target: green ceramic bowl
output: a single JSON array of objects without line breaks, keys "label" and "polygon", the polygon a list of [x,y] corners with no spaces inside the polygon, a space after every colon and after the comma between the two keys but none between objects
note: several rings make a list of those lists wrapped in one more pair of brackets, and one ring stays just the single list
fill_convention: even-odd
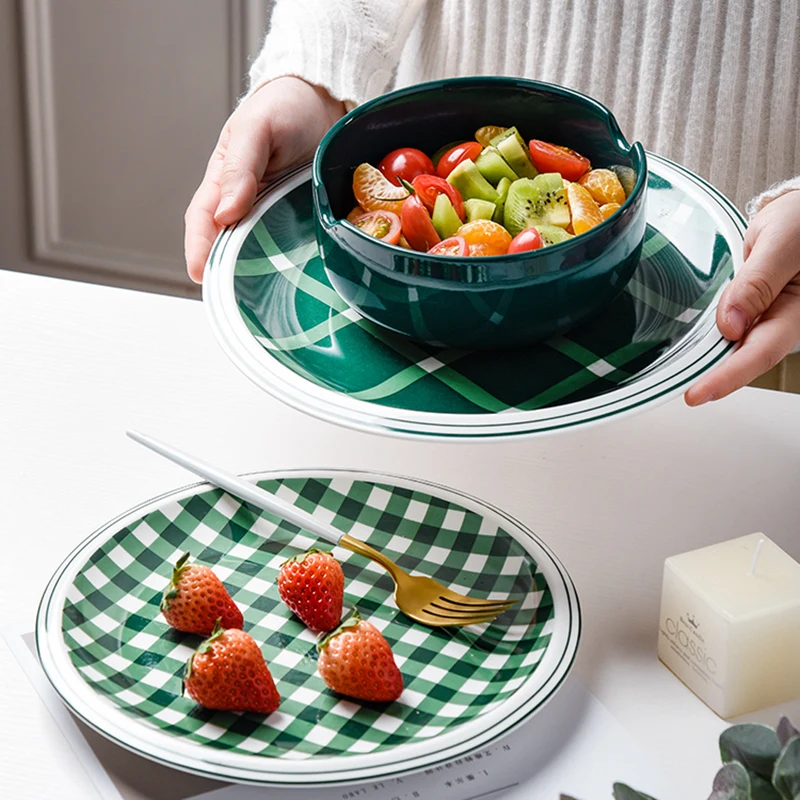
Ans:
[{"label": "green ceramic bowl", "polygon": [[[544,339],[573,328],[614,301],[636,268],[645,229],[646,158],[641,144],[628,145],[610,111],[588,96],[550,84],[505,77],[478,77],[436,81],[395,91],[356,108],[334,125],[319,145],[313,164],[313,190],[320,249],[331,283],[342,298],[363,316],[388,329],[431,344],[474,349],[516,346]],[[432,153],[444,143],[471,138],[476,129],[487,124],[516,125],[524,137],[537,138],[571,147],[589,158],[595,167],[617,164],[634,168],[637,177],[634,189],[620,211],[590,231],[561,244],[526,253],[473,259],[429,255],[382,243],[342,221],[353,206],[352,173],[361,162],[377,164],[386,153],[404,145]]]}]

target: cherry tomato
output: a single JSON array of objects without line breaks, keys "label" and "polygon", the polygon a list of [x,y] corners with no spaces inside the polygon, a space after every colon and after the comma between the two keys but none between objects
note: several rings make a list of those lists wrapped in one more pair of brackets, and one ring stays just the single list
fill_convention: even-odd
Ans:
[{"label": "cherry tomato", "polygon": [[526,228],[514,237],[508,249],[509,254],[539,249],[543,246],[543,242],[540,232],[535,228]]},{"label": "cherry tomato", "polygon": [[412,249],[425,252],[441,241],[434,227],[425,205],[417,195],[411,195],[403,202],[401,214],[402,233],[406,238]]},{"label": "cherry tomato", "polygon": [[399,216],[391,211],[381,210],[376,210],[364,214],[354,219],[352,223],[369,235],[390,244],[398,244],[401,233],[401,224]]},{"label": "cherry tomato", "polygon": [[391,183],[399,186],[401,178],[411,183],[417,176],[425,174],[436,174],[433,163],[425,153],[415,148],[401,148],[393,151],[384,157],[378,165],[378,168]]},{"label": "cherry tomato", "polygon": [[356,205],[346,217],[347,221],[352,222],[359,217],[367,213],[365,209],[360,206]]},{"label": "cherry tomato", "polygon": [[450,173],[458,164],[467,159],[474,160],[483,148],[477,141],[469,141],[455,146],[442,155],[438,162],[436,169],[436,173],[442,178],[446,178]]},{"label": "cherry tomato", "polygon": [[470,252],[470,247],[464,238],[460,236],[453,236],[442,241],[432,247],[429,251],[430,254],[438,255],[457,256],[469,256]]},{"label": "cherry tomato", "polygon": [[437,166],[439,161],[444,154],[454,147],[459,144],[463,144],[465,140],[461,139],[459,140],[455,140],[448,143],[439,148],[432,156],[432,161],[435,167]]},{"label": "cherry tomato", "polygon": [[462,197],[457,188],[442,178],[434,175],[419,175],[412,183],[412,187],[431,214],[434,209],[434,205],[439,194],[445,194],[450,200],[461,221],[465,220],[465,209]]},{"label": "cherry tomato", "polygon": [[565,180],[576,181],[592,167],[589,160],[571,149],[534,139],[529,142],[529,150],[534,164],[539,172],[559,172]]}]

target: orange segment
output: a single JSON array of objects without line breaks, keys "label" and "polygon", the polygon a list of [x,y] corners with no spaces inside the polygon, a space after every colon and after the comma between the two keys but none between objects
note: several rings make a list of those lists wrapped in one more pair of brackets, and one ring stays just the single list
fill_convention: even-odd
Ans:
[{"label": "orange segment", "polygon": [[586,188],[595,201],[600,205],[614,203],[620,205],[624,203],[626,198],[625,192],[616,174],[608,169],[592,169],[579,179],[579,183]]},{"label": "orange segment", "polygon": [[488,146],[493,138],[504,132],[506,128],[498,126],[490,125],[488,126],[484,126],[478,129],[475,133],[475,139],[484,147]]},{"label": "orange segment", "polygon": [[590,229],[603,221],[603,217],[597,204],[587,189],[578,183],[567,183],[567,197],[572,219],[572,226],[576,236]]},{"label": "orange segment", "polygon": [[458,230],[456,235],[463,237],[467,242],[470,248],[470,255],[506,255],[512,240],[511,234],[500,224],[490,220],[480,219],[462,225]]},{"label": "orange segment", "polygon": [[392,184],[378,169],[367,163],[363,163],[356,168],[353,177],[353,191],[357,204],[367,211],[383,210],[390,211],[400,215],[403,201],[410,193],[403,187]]},{"label": "orange segment", "polygon": [[615,202],[611,202],[600,206],[600,211],[604,219],[607,219],[619,210],[620,204]]},{"label": "orange segment", "polygon": [[488,245],[479,243],[477,244],[469,245],[469,251],[468,255],[471,257],[496,256],[506,254]]}]

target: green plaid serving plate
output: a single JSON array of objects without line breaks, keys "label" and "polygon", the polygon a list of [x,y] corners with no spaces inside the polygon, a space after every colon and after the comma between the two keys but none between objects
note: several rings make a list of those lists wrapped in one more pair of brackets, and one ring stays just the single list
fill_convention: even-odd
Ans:
[{"label": "green plaid serving plate", "polygon": [[[488,626],[459,629],[429,629],[410,620],[394,606],[392,581],[378,565],[337,547],[346,577],[346,606],[357,606],[389,640],[406,684],[400,700],[390,704],[359,703],[330,692],[316,672],[316,640],[280,601],[275,582],[281,562],[317,543],[311,535],[208,484],[197,484],[154,498],[108,523],[77,547],[52,578],[41,601],[36,626],[37,648],[46,675],[69,708],[90,725],[125,748],[173,767],[221,779],[271,785],[335,785],[404,774],[467,754],[524,723],[554,695],[572,667],[580,634],[580,610],[572,581],[550,549],[534,534],[505,513],[463,493],[417,480],[381,474],[328,470],[249,475],[265,489],[380,549],[409,571],[429,575],[458,590],[485,597],[521,597],[520,604]],[[188,549],[197,562],[212,565],[243,612],[246,629],[260,645],[283,699],[279,710],[270,716],[209,711],[180,695],[182,667],[202,637],[173,631],[159,614],[159,600],[176,558]]]},{"label": "green plaid serving plate", "polygon": [[735,347],[718,333],[714,317],[718,298],[740,263],[745,222],[733,205],[702,179],[662,157],[648,154],[647,228],[641,262],[622,295],[603,313],[566,335],[529,347],[503,351],[473,352],[417,344],[365,320],[336,294],[329,281],[315,239],[309,166],[297,169],[266,188],[249,217],[221,234],[212,251],[204,278],[204,298],[213,330],[226,353],[241,370],[266,391],[304,412],[350,427],[404,437],[487,438],[548,433],[601,422],[648,408],[682,392]]}]

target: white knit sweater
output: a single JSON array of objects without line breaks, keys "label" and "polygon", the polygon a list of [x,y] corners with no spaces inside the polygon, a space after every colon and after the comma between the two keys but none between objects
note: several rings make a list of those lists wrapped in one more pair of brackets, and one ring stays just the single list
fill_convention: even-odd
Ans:
[{"label": "white knit sweater", "polygon": [[265,44],[250,70],[250,91],[279,76],[294,75],[321,86],[351,107],[390,89],[442,77],[497,74],[535,78],[577,89],[599,100],[613,111],[628,139],[687,166],[710,181],[740,207],[760,192],[747,209],[751,214],[783,192],[800,187],[800,0],[451,0],[277,0]]}]

